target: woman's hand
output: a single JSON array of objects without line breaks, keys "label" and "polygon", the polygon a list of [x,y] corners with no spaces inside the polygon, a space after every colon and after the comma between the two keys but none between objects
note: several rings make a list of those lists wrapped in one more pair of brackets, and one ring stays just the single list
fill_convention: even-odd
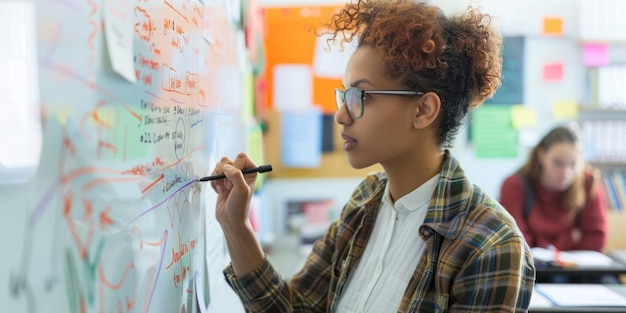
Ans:
[{"label": "woman's hand", "polygon": [[211,186],[217,193],[216,214],[216,218],[223,229],[231,227],[240,227],[248,223],[249,208],[255,184],[257,173],[243,175],[241,171],[243,169],[256,167],[256,164],[244,153],[240,153],[233,162],[226,157],[222,158],[213,171],[212,175],[223,173],[227,178],[211,181]]},{"label": "woman's hand", "polygon": [[217,192],[216,217],[223,231],[235,276],[242,277],[250,273],[264,261],[265,257],[264,253],[256,238],[248,217],[251,199],[254,189],[257,173],[243,175],[242,170],[257,167],[246,154],[240,153],[233,162],[227,158],[222,158],[213,171],[212,175],[224,173],[225,178],[211,181],[211,187]]}]

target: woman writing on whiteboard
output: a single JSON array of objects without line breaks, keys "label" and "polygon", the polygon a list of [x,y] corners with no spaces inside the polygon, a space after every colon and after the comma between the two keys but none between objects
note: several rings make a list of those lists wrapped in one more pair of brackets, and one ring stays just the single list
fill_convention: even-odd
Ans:
[{"label": "woman writing on whiteboard", "polygon": [[559,126],[548,132],[531,151],[527,162],[512,175],[506,178],[501,186],[500,203],[512,214],[530,246],[546,248],[552,246],[559,250],[594,250],[602,252],[607,241],[607,233],[605,199],[595,170],[585,164],[577,134],[572,128]]},{"label": "woman writing on whiteboard", "polygon": [[334,16],[328,27],[337,39],[358,40],[358,47],[349,60],[343,79],[343,88],[335,90],[338,109],[334,119],[342,128],[343,148],[352,167],[363,168],[379,163],[385,172],[368,175],[354,192],[337,220],[332,223],[324,238],[316,242],[302,270],[287,283],[272,266],[256,239],[248,218],[248,211],[256,174],[242,175],[241,170],[257,166],[243,153],[234,160],[221,159],[213,174],[225,173],[226,179],[210,182],[218,194],[216,216],[224,232],[232,263],[224,270],[227,280],[249,312],[435,312],[452,311],[475,312],[526,312],[534,282],[534,268],[529,248],[511,216],[492,198],[471,182],[448,149],[467,111],[492,96],[500,82],[501,62],[500,53],[501,37],[490,24],[490,17],[473,8],[458,16],[448,17],[437,7],[409,0],[394,1],[380,0],[348,4]]}]

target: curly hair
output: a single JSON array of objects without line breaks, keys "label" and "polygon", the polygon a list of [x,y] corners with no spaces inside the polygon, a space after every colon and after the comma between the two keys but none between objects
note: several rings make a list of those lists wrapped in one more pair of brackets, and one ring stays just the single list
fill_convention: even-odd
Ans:
[{"label": "curly hair", "polygon": [[468,110],[478,106],[493,95],[501,82],[502,58],[500,52],[502,41],[500,34],[491,24],[491,17],[470,6],[462,15],[448,17],[437,7],[411,0],[359,0],[355,3],[349,3],[334,15],[324,26],[330,30],[330,41],[336,40],[342,43],[358,39],[358,47],[366,45],[375,48],[378,56],[385,65],[385,70],[390,77],[399,77],[405,86],[412,90],[437,93],[442,102],[437,133],[440,144],[447,145],[452,143]]}]

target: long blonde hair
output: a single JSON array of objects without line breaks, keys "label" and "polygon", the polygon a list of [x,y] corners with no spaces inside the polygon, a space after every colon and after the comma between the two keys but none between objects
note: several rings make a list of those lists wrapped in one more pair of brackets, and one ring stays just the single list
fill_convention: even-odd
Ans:
[{"label": "long blonde hair", "polygon": [[[539,149],[548,150],[555,144],[566,142],[578,147],[582,146],[576,131],[572,127],[559,126],[548,132],[530,152],[527,162],[520,168],[516,172],[516,174],[524,176],[533,181],[540,181],[543,168],[538,160]],[[581,170],[579,170],[572,184],[566,190],[562,202],[565,207],[569,209],[572,217],[576,216],[579,211],[583,209],[586,201],[585,182],[585,172],[592,171],[597,176],[597,170],[593,169],[589,164],[584,163]]]}]

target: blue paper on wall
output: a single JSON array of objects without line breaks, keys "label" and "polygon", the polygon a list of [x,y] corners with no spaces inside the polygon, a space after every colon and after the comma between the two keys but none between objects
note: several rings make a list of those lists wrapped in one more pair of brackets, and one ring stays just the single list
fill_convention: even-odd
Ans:
[{"label": "blue paper on wall", "polygon": [[290,112],[285,110],[281,114],[281,160],[284,166],[288,167],[303,168],[318,168],[321,162],[322,118],[322,112],[317,108],[313,107],[304,111]]}]

